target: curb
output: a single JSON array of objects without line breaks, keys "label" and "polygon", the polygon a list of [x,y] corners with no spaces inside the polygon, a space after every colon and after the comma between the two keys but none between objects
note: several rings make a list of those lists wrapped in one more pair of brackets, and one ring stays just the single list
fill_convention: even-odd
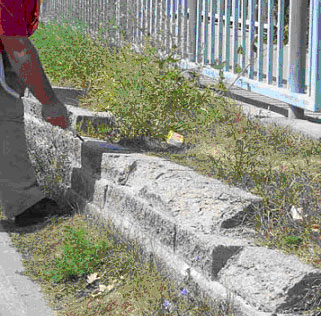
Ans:
[{"label": "curb", "polygon": [[[321,282],[321,270],[302,263],[293,255],[285,255],[280,251],[255,246],[252,240],[255,231],[249,225],[253,208],[261,208],[261,198],[240,189],[228,186],[219,181],[198,174],[191,169],[157,157],[148,157],[134,149],[118,145],[113,150],[107,142],[85,137],[84,144],[73,137],[71,133],[44,122],[39,115],[40,105],[35,99],[24,99],[25,111],[25,125],[27,141],[32,163],[38,172],[38,181],[41,186],[47,186],[57,201],[64,205],[78,205],[83,210],[106,220],[110,220],[126,239],[138,241],[145,257],[156,261],[163,271],[179,282],[188,282],[189,290],[196,296],[204,295],[210,298],[227,298],[230,291],[233,295],[235,304],[242,315],[261,316],[277,312],[289,314],[306,302],[306,294],[311,288],[314,282]],[[110,124],[113,116],[109,113],[95,113],[68,105],[73,126],[83,119],[92,121],[94,126],[101,123]],[[54,158],[63,161],[59,171],[49,164]],[[61,183],[56,183],[53,178],[57,175],[61,176]],[[66,89],[64,93],[67,95],[72,90]],[[51,180],[46,180],[47,175],[52,176]],[[41,162],[42,170],[38,169]],[[87,126],[84,122],[82,129]]]}]

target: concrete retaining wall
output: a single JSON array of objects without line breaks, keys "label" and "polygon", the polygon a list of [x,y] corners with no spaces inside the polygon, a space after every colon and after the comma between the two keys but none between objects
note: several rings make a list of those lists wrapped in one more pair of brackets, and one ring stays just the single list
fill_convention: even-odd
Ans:
[{"label": "concrete retaining wall", "polygon": [[[235,304],[240,310],[240,315],[270,315],[274,312],[295,315],[295,308],[302,309],[309,298],[308,293],[316,282],[321,283],[321,270],[302,263],[294,255],[286,255],[279,251],[255,246],[253,242],[254,230],[250,226],[254,207],[261,207],[261,198],[237,188],[228,186],[219,181],[198,174],[191,169],[157,157],[149,157],[132,149],[119,146],[112,147],[107,142],[85,137],[84,144],[69,132],[44,122],[41,117],[41,104],[33,97],[24,98],[26,135],[31,160],[37,174],[39,184],[62,206],[77,205],[80,209],[105,219],[110,219],[114,226],[126,239],[139,241],[144,257],[155,259],[164,274],[174,278],[178,282],[186,281],[189,285],[189,290],[194,296],[207,295],[215,299],[225,299],[232,293]],[[111,124],[113,117],[108,113],[95,114],[77,107],[77,92],[73,90],[56,88],[62,101],[66,102],[73,126],[83,119],[85,123],[81,128],[86,128],[86,121],[90,119],[95,127],[99,123]]]}]

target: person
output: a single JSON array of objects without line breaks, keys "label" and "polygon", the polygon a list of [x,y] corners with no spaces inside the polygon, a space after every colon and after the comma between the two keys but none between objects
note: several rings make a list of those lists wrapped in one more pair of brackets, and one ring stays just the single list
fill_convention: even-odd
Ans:
[{"label": "person", "polygon": [[4,215],[10,219],[14,219],[16,226],[27,226],[42,222],[53,215],[62,213],[55,201],[46,197],[38,185],[35,172],[31,164],[28,154],[24,126],[24,107],[21,98],[24,94],[25,88],[29,89],[42,105],[42,116],[47,122],[64,129],[70,127],[70,122],[68,118],[68,112],[65,106],[57,97],[42,67],[37,50],[29,38],[38,27],[39,21],[40,0],[0,0],[0,52],[2,56],[7,85],[19,94],[17,99],[0,86],[0,202]]}]

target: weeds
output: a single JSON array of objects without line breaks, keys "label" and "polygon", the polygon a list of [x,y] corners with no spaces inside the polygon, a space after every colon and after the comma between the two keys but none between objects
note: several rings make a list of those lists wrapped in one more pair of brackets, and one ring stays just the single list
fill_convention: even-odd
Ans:
[{"label": "weeds", "polygon": [[[39,52],[42,63],[53,84],[88,89],[88,95],[80,100],[80,106],[95,111],[111,111],[118,118],[114,126],[88,127],[87,133],[77,131],[81,134],[115,141],[144,135],[162,139],[171,130],[182,133],[189,149],[182,154],[156,153],[147,151],[146,155],[156,155],[193,168],[196,172],[242,188],[262,197],[264,207],[255,211],[258,238],[256,243],[297,255],[302,261],[321,268],[320,230],[321,222],[320,142],[292,134],[289,130],[270,125],[265,127],[243,115],[238,107],[227,99],[214,93],[210,88],[199,89],[195,82],[185,80],[180,70],[174,65],[177,61],[172,53],[162,59],[158,58],[155,49],[147,43],[143,52],[138,54],[128,45],[111,51],[105,46],[64,25],[41,25],[32,38]],[[210,313],[203,303],[177,310],[177,303],[183,302],[188,293],[182,288],[175,295],[154,275],[147,273],[148,267],[136,268],[136,256],[123,255],[109,239],[99,245],[106,235],[106,227],[101,235],[91,242],[84,237],[97,233],[95,224],[85,233],[80,228],[86,224],[78,218],[72,226],[69,219],[54,225],[36,235],[28,237],[15,236],[17,247],[24,247],[39,256],[38,260],[48,263],[45,270],[31,262],[29,272],[43,280],[48,276],[51,280],[44,283],[48,291],[56,294],[52,300],[60,305],[63,315],[115,315],[131,311],[132,315],[164,315],[231,315],[232,311],[222,303]],[[85,277],[96,273],[100,276],[99,285],[90,287]],[[303,209],[297,220],[293,220],[292,209]],[[102,285],[117,288],[110,296]],[[61,239],[67,241],[58,252],[54,244],[60,243]],[[46,240],[47,245],[35,244],[35,239]],[[225,89],[222,78],[216,89]],[[314,306],[319,307],[320,303],[316,297]],[[121,255],[116,259],[110,252]],[[43,249],[52,249],[46,255]],[[101,256],[106,250],[110,255]],[[63,231],[68,237],[63,238]],[[50,234],[56,234],[54,239]]]},{"label": "weeds", "polygon": [[49,277],[49,279],[55,282],[59,282],[64,279],[67,280],[71,277],[79,277],[93,273],[95,268],[100,262],[108,249],[108,245],[106,242],[102,241],[95,245],[89,242],[88,239],[84,238],[85,233],[83,229],[77,230],[69,226],[66,226],[64,234],[64,245],[62,249],[62,254],[56,255],[58,256],[55,260],[54,269],[46,271],[45,275]]},{"label": "weeds", "polygon": [[224,315],[236,315],[233,308],[230,304],[218,301],[215,305],[203,298],[197,300],[191,296],[182,282],[179,287],[159,274],[155,263],[148,262],[141,255],[135,242],[125,243],[117,231],[113,229],[111,224],[102,221],[89,215],[82,215],[77,212],[70,217],[57,218],[44,228],[37,232],[31,233],[11,233],[11,239],[18,251],[22,253],[25,272],[32,280],[39,282],[47,298],[50,305],[55,311],[56,315],[121,315],[125,313],[129,315],[220,315],[224,310]]}]

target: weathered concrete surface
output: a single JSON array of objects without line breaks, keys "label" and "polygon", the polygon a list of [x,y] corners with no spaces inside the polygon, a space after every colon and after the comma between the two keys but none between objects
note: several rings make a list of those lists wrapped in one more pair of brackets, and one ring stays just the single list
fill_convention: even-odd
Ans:
[{"label": "weathered concrete surface", "polygon": [[[206,294],[212,297],[226,297],[226,291],[230,291],[235,297],[235,301],[240,310],[240,315],[271,315],[271,312],[288,313],[297,304],[303,308],[305,301],[304,295],[311,287],[312,281],[321,280],[321,271],[300,262],[296,257],[284,255],[277,251],[254,246],[252,239],[254,232],[250,225],[253,208],[260,207],[260,198],[242,190],[224,184],[217,180],[202,176],[188,168],[157,157],[148,157],[131,149],[119,147],[112,150],[107,142],[84,137],[85,143],[73,137],[71,133],[52,126],[39,118],[39,104],[33,99],[24,100],[26,109],[25,120],[27,140],[34,165],[41,185],[47,186],[52,196],[62,205],[77,205],[86,212],[92,213],[111,220],[127,239],[138,240],[146,256],[152,255],[155,260],[168,269],[177,280],[187,280],[191,290],[195,295]],[[91,116],[83,110],[68,106],[73,124],[86,116],[92,120],[111,122],[111,115],[106,113],[104,117]],[[60,165],[49,163],[56,158],[62,161]]]},{"label": "weathered concrete surface", "polygon": [[[219,280],[225,281],[227,286],[235,291],[242,297],[246,297],[248,302],[253,306],[265,310],[281,312],[285,310],[293,310],[296,308],[300,309],[306,303],[308,298],[307,296],[313,285],[321,285],[320,272],[313,268],[298,261],[294,255],[286,255],[278,250],[273,250],[260,247],[252,247],[250,246],[245,248],[238,254],[231,259],[219,273]],[[317,295],[319,293],[315,292],[313,294]]]},{"label": "weathered concrete surface", "polygon": [[[284,102],[253,92],[242,89],[234,85],[227,94],[223,94],[227,97],[233,98],[234,103],[240,107],[244,114],[252,120],[257,118],[262,125],[274,124],[282,128],[288,128],[293,132],[306,138],[315,139],[321,139],[321,111],[317,112],[313,112],[308,110],[304,110],[304,119],[289,119],[288,116],[290,105]],[[199,86],[203,87],[207,86],[214,81],[206,76],[201,75],[199,82]]]},{"label": "weathered concrete surface", "polygon": [[24,269],[21,256],[12,245],[10,238],[0,222],[0,316],[53,316],[54,312],[46,303],[38,285],[27,276],[23,275]]},{"label": "weathered concrete surface", "polygon": [[[222,185],[220,181],[197,174],[190,168],[156,157],[145,156],[142,154],[107,154],[102,155],[101,169],[100,173],[102,178],[110,181],[111,183],[131,188],[135,191],[135,196],[146,202],[151,207],[160,211],[168,216],[171,216],[177,222],[183,223],[193,230],[207,234],[217,233],[227,228],[231,228],[238,227],[242,221],[244,225],[249,223],[252,215],[251,208],[260,206],[261,199],[251,194],[236,188]],[[90,162],[85,163],[90,169]]]}]

